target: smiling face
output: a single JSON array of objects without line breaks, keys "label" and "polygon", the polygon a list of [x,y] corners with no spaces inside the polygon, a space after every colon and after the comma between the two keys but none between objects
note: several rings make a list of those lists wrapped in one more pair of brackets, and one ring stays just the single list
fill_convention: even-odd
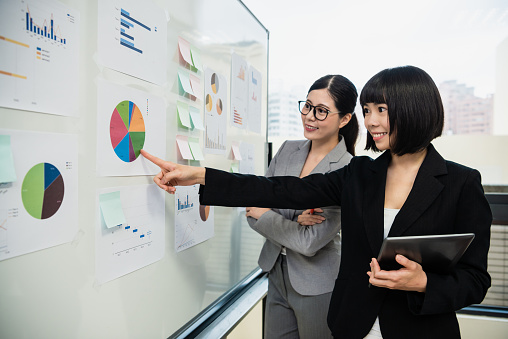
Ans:
[{"label": "smiling face", "polygon": [[391,142],[394,137],[394,133],[390,134],[390,125],[388,113],[388,108],[387,104],[366,103],[363,107],[364,119],[364,124],[367,130],[372,137],[378,150],[382,151],[390,149]]},{"label": "smiling face", "polygon": [[[341,118],[339,114],[333,113],[329,113],[326,119],[322,121],[316,119],[313,110],[306,115],[301,115],[304,131],[305,138],[313,141],[322,143],[333,142],[338,143],[339,139],[338,138],[339,129],[345,125],[346,125],[350,118],[349,114]],[[319,107],[332,112],[338,112],[333,99],[330,95],[327,89],[320,89],[318,90],[312,90],[307,97],[307,102],[311,105]]]}]

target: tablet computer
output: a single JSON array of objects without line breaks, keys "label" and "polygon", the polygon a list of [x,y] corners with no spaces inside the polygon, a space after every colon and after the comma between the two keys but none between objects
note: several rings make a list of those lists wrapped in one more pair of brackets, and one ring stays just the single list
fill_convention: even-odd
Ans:
[{"label": "tablet computer", "polygon": [[382,270],[393,270],[403,267],[397,263],[395,259],[396,254],[401,254],[411,260],[420,263],[425,271],[441,272],[445,272],[455,265],[464,253],[474,238],[474,233],[467,233],[463,234],[456,234],[436,235],[414,236],[388,237],[384,239],[380,252],[377,259]]}]

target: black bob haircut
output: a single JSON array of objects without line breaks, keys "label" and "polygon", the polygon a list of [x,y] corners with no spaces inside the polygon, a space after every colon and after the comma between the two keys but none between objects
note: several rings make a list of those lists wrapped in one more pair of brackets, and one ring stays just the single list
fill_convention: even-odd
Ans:
[{"label": "black bob haircut", "polygon": [[[439,91],[431,77],[422,69],[412,66],[404,66],[384,70],[376,74],[366,83],[360,95],[360,101],[362,108],[366,103],[386,104],[388,108],[388,113],[390,129],[390,135],[395,134],[395,142],[389,146],[392,154],[401,155],[415,153],[426,148],[434,138],[439,137],[442,133],[444,121],[444,109]],[[374,151],[379,152],[371,135],[367,132],[366,150],[372,149]]]}]

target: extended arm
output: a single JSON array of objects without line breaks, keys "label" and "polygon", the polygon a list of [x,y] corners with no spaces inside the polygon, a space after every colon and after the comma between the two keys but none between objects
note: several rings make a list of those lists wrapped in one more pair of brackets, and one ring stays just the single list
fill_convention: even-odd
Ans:
[{"label": "extended arm", "polygon": [[268,178],[260,176],[236,174],[226,172],[210,168],[205,168],[181,165],[159,159],[142,150],[141,154],[158,166],[162,170],[153,179],[158,186],[169,193],[174,194],[176,190],[175,186],[189,186],[195,184],[201,184],[200,191],[200,203],[207,205],[238,207],[253,206],[275,208],[289,208],[306,209],[318,206],[334,206],[342,204],[340,200],[342,188],[354,159],[347,167],[325,174],[313,174],[302,179],[294,177],[276,177]]},{"label": "extended arm", "polygon": [[318,206],[333,206],[340,205],[342,187],[349,168],[345,168],[325,174],[313,174],[301,179],[296,177],[274,177],[268,178],[260,176],[236,174],[226,172],[210,168],[206,169],[205,181],[206,185],[200,187],[200,204],[236,207],[253,206],[275,208],[281,208],[306,209]]}]

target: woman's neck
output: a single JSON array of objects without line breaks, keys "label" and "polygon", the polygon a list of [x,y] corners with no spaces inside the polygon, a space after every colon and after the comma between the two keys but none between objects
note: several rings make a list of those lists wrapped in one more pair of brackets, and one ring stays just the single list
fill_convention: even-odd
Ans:
[{"label": "woman's neck", "polygon": [[427,150],[426,148],[423,150],[415,153],[407,154],[400,156],[392,154],[391,162],[389,166],[393,168],[408,170],[415,169],[419,168],[423,162],[427,154]]},{"label": "woman's neck", "polygon": [[309,153],[313,155],[314,156],[323,158],[325,156],[332,150],[336,147],[339,142],[339,138],[335,139],[330,139],[325,141],[321,140],[311,140],[311,145]]}]

